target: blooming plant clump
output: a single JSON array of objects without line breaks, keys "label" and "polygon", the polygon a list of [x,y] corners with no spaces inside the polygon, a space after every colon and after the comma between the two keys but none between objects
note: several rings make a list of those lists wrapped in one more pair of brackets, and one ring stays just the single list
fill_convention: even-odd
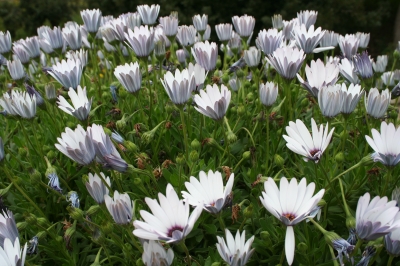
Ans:
[{"label": "blooming plant clump", "polygon": [[[319,12],[310,10],[300,11],[295,18],[272,17],[272,28],[254,32],[256,18],[248,14],[238,14],[224,24],[208,25],[208,14],[192,14],[193,25],[181,25],[177,12],[159,18],[160,5],[141,5],[134,11],[116,17],[106,16],[98,9],[81,11],[83,26],[74,21],[52,28],[44,26],[37,28],[38,35],[15,41],[9,32],[0,32],[0,121],[0,265],[337,265],[396,265],[400,263],[400,222],[399,201],[400,124],[396,97],[400,96],[400,51],[378,56],[368,54],[369,33],[351,33],[343,35],[315,26]],[[211,38],[214,29],[219,41]]]}]

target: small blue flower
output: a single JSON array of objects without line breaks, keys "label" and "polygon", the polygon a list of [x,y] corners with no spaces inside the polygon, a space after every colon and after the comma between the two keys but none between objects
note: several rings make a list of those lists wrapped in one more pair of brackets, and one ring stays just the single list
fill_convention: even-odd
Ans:
[{"label": "small blue flower", "polygon": [[70,191],[67,196],[66,199],[67,201],[71,202],[71,206],[75,208],[79,208],[80,206],[80,202],[79,198],[78,193],[74,191]]},{"label": "small blue flower", "polygon": [[113,102],[117,103],[118,102],[117,91],[117,87],[113,85],[111,85],[110,88],[111,95],[113,100]]},{"label": "small blue flower", "polygon": [[56,173],[51,173],[47,176],[49,179],[48,186],[49,186],[54,190],[60,193],[62,193],[62,190],[60,186],[59,179]]}]

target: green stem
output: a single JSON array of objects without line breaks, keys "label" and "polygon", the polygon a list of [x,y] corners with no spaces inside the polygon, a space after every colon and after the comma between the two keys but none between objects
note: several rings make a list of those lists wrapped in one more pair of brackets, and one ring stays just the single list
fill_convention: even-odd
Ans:
[{"label": "green stem", "polygon": [[179,244],[181,247],[185,252],[187,258],[186,265],[191,265],[191,257],[189,253],[189,251],[186,245],[185,244],[184,240],[181,240],[183,241]]},{"label": "green stem", "polygon": [[225,226],[224,222],[222,218],[222,212],[221,212],[217,214],[217,217],[220,224],[220,229],[221,227],[222,232],[225,232]]},{"label": "green stem", "polygon": [[150,75],[148,69],[147,60],[147,56],[143,61],[145,64],[146,73],[146,77],[147,85],[149,89],[149,95],[150,99],[149,106],[149,127],[152,128],[151,124],[152,118],[151,114],[152,114],[153,95],[152,90],[152,85],[150,83]]},{"label": "green stem", "polygon": [[352,256],[355,256],[356,255],[358,250],[361,246],[363,242],[363,241],[362,239],[358,239],[357,243],[352,253]]},{"label": "green stem", "polygon": [[[94,164],[91,168],[93,172],[94,171],[102,181],[104,185],[108,188],[108,189],[111,194],[113,190],[112,190],[110,186],[103,177],[100,173],[100,172]],[[121,193],[124,191],[120,191]]]},{"label": "green stem", "polygon": [[392,168],[388,167],[387,169],[387,173],[385,177],[385,184],[383,188],[383,189],[380,194],[382,195],[380,196],[384,196],[386,191],[387,191],[387,187],[388,185],[392,180],[391,181],[392,173]]},{"label": "green stem", "polygon": [[183,106],[179,106],[180,116],[182,123],[183,134],[184,138],[185,154],[185,159],[188,164],[189,161],[189,144],[188,140],[187,131],[184,114],[183,110]]},{"label": "green stem", "polygon": [[269,152],[269,125],[270,121],[269,120],[269,113],[267,109],[266,114],[266,156],[265,167],[266,171],[268,171],[269,157],[270,153]]},{"label": "green stem", "polygon": [[341,179],[339,177],[339,183],[341,191],[342,197],[344,208],[346,215],[347,216],[351,216],[351,214],[348,207],[347,203],[345,199],[345,195]]},{"label": "green stem", "polygon": [[331,179],[329,183],[325,188],[326,192],[327,191],[329,187],[330,187],[332,183],[338,179],[343,175],[353,170],[361,165],[361,163],[359,162],[348,169],[344,171],[343,172],[332,179]]},{"label": "green stem", "polygon": [[390,255],[389,258],[387,265],[387,266],[391,266],[392,264],[392,260],[393,262],[394,256],[392,255]]}]

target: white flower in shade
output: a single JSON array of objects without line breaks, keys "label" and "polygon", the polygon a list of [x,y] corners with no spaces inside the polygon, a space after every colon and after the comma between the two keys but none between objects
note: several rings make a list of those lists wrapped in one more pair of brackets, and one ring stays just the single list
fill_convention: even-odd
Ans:
[{"label": "white flower in shade", "polygon": [[228,23],[222,23],[215,26],[215,28],[216,32],[218,37],[221,42],[226,42],[230,40],[232,35],[232,24]]},{"label": "white flower in shade", "polygon": [[388,72],[384,72],[381,76],[381,79],[384,85],[385,84],[387,86],[394,86],[395,84],[395,72],[389,71]]},{"label": "white flower in shade", "polygon": [[201,33],[206,31],[208,22],[208,15],[204,14],[202,16],[198,14],[192,17],[193,24],[197,31]]},{"label": "white flower in shade", "polygon": [[86,67],[86,66],[88,62],[88,51],[83,50],[85,49],[81,49],[79,50],[71,51],[71,50],[66,53],[66,55],[65,55],[67,59],[75,60],[75,61],[79,60],[81,62],[82,66],[82,68]]},{"label": "white flower in shade", "polygon": [[354,55],[356,55],[358,49],[359,43],[359,39],[353,34],[348,35],[347,33],[344,37],[342,36],[339,37],[339,45],[343,56],[350,60],[351,60]]},{"label": "white flower in shade", "polygon": [[339,114],[342,110],[343,102],[343,95],[341,91],[341,87],[340,83],[335,85],[331,85],[324,87],[321,88],[318,94],[318,102],[322,115],[323,115],[330,118],[334,117]]},{"label": "white flower in shade", "polygon": [[2,265],[7,266],[14,266],[19,265],[23,266],[25,262],[27,247],[27,242],[25,245],[22,251],[21,249],[19,239],[20,238],[15,238],[14,244],[10,239],[6,238],[4,242],[4,247],[0,247],[0,260]]},{"label": "white flower in shade", "polygon": [[58,107],[66,113],[75,117],[81,121],[87,120],[91,109],[92,102],[92,98],[89,100],[87,96],[86,87],[82,88],[81,86],[78,86],[77,90],[70,88],[68,94],[72,102],[73,106],[61,95],[58,98]]},{"label": "white flower in shade", "polygon": [[125,172],[128,166],[128,164],[121,157],[118,151],[113,144],[110,138],[104,131],[103,127],[99,125],[94,124],[90,127],[88,127],[87,131],[92,140],[96,155],[96,159],[106,168],[110,168],[117,171],[121,172]]},{"label": "white flower in shade", "polygon": [[385,247],[387,252],[391,255],[396,257],[399,256],[400,256],[400,228],[398,228],[385,235],[384,240]]},{"label": "white flower in shade", "polygon": [[292,33],[293,28],[297,25],[301,25],[298,20],[297,18],[293,18],[292,20],[288,21],[283,21],[284,26],[282,30],[283,35],[286,41],[287,39],[288,41],[294,38],[294,35]]},{"label": "white flower in shade", "polygon": [[284,78],[290,80],[294,78],[296,74],[300,69],[306,56],[303,50],[300,50],[296,48],[286,47],[282,47],[274,51],[272,55],[267,55],[267,59],[268,63],[272,65],[275,70]]},{"label": "white flower in shade", "polygon": [[29,53],[23,45],[22,46],[21,40],[18,42],[14,42],[13,47],[13,58],[16,59],[18,58],[23,64],[26,64],[30,62],[30,55]]},{"label": "white flower in shade", "polygon": [[256,40],[256,46],[266,55],[272,54],[275,50],[281,46],[283,38],[282,31],[277,32],[279,31],[276,29],[269,29],[267,32],[264,28],[264,30],[260,31]]},{"label": "white flower in shade", "polygon": [[252,244],[254,240],[254,235],[246,241],[246,235],[244,230],[241,235],[238,229],[235,239],[229,230],[225,228],[226,242],[223,237],[217,236],[218,243],[216,245],[219,253],[221,257],[228,265],[233,266],[244,266],[253,254],[255,249],[251,249]]},{"label": "white flower in shade", "polygon": [[0,54],[4,54],[10,52],[11,50],[12,44],[11,35],[9,31],[5,32],[0,31]]},{"label": "white flower in shade", "polygon": [[26,92],[22,92],[14,90],[12,90],[11,95],[7,92],[3,94],[3,98],[0,99],[0,104],[7,113],[7,114],[20,116],[23,118],[29,119],[33,118],[36,114],[36,95],[30,96],[30,94]]},{"label": "white flower in shade", "polygon": [[273,28],[279,30],[283,28],[284,26],[282,18],[282,15],[278,14],[274,14],[271,19],[272,19],[272,22]]},{"label": "white flower in shade", "polygon": [[[239,78],[238,78],[235,73],[232,78],[229,79],[229,86],[233,91],[237,91],[239,90],[241,86],[241,82]],[[260,85],[261,87],[261,84]]]},{"label": "white flower in shade", "polygon": [[364,196],[360,197],[357,205],[356,214],[356,233],[359,239],[369,241],[374,240],[383,236],[391,232],[400,227],[400,221],[398,213],[399,209],[396,205],[396,201],[388,201],[387,197],[379,198],[381,197],[377,196],[370,201],[370,194],[365,192]]},{"label": "white flower in shade", "polygon": [[278,92],[278,85],[272,82],[266,82],[265,84],[261,83],[260,83],[259,87],[259,91],[260,101],[266,106],[272,106],[275,102],[277,98]]},{"label": "white flower in shade", "polygon": [[30,58],[35,58],[40,56],[40,47],[39,40],[37,36],[33,36],[35,37],[29,37],[24,40],[21,39],[19,42],[25,49],[27,53],[28,53]]},{"label": "white flower in shade", "polygon": [[0,247],[4,247],[5,238],[6,239],[12,240],[10,241],[13,242],[17,239],[18,239],[19,235],[17,227],[13,213],[9,210],[3,210],[3,211],[0,215]]},{"label": "white flower in shade", "polygon": [[12,61],[13,60],[8,60],[7,63],[7,68],[9,72],[12,79],[14,80],[18,80],[22,79],[26,77],[26,74],[23,66],[21,62],[18,58],[16,58]]},{"label": "white flower in shade", "polygon": [[196,41],[197,30],[195,29],[193,25],[188,26],[184,25],[182,26],[178,26],[178,31],[176,37],[180,44],[185,47],[188,46],[192,46]]},{"label": "white flower in shade", "polygon": [[80,61],[81,60],[68,59],[66,60],[62,60],[61,63],[59,62],[52,66],[52,68],[48,71],[50,75],[54,78],[66,89],[67,89],[71,88],[76,89],[80,83],[82,74],[82,65]]},{"label": "white flower in shade", "polygon": [[217,44],[213,42],[210,43],[207,41],[203,42],[201,42],[195,43],[194,47],[191,48],[192,53],[197,63],[203,67],[206,71],[210,71],[215,69],[218,55],[218,49]]},{"label": "white flower in shade", "polygon": [[128,29],[127,25],[126,24],[126,20],[122,17],[117,17],[119,18],[112,19],[99,29],[99,33],[100,32],[103,39],[104,41],[104,39],[109,43],[113,42],[116,39],[121,42],[125,42],[125,33],[127,33]]},{"label": "white flower in shade", "polygon": [[240,17],[236,16],[232,17],[232,21],[236,32],[242,37],[244,37],[248,38],[252,35],[255,24],[255,18],[252,16],[248,16],[247,14],[245,15]]},{"label": "white flower in shade", "polygon": [[293,29],[292,35],[293,33],[294,37],[295,41],[296,39],[296,45],[300,48],[307,54],[313,53],[313,51],[317,46],[321,40],[325,33],[325,31],[321,31],[321,26],[314,30],[314,25],[311,25],[307,30],[306,25],[302,24],[300,25],[296,25]]},{"label": "white flower in shade", "polygon": [[191,76],[193,72],[195,78],[196,88],[197,92],[198,91],[201,89],[203,89],[205,80],[207,75],[205,69],[200,65],[196,63],[194,66],[192,63],[189,63],[188,68],[189,76]]},{"label": "white flower in shade", "polygon": [[386,55],[379,55],[381,56],[377,56],[376,62],[374,62],[373,61],[372,66],[375,72],[377,72],[381,73],[385,72],[388,62],[388,56]]},{"label": "white flower in shade", "polygon": [[67,23],[65,27],[62,30],[63,36],[65,40],[69,47],[73,50],[77,50],[81,48],[82,44],[82,36],[81,31],[79,25],[75,22],[71,22],[73,23]]},{"label": "white flower in shade", "polygon": [[168,184],[166,190],[166,196],[160,193],[158,194],[159,202],[155,199],[145,198],[145,201],[150,209],[152,214],[144,210],[140,211],[141,216],[144,221],[137,220],[133,222],[135,229],[133,232],[134,235],[142,239],[166,241],[168,243],[177,243],[184,239],[192,230],[195,223],[199,217],[202,211],[202,206],[200,205],[195,208],[189,217],[190,204],[179,199],[177,194],[171,184]]},{"label": "white flower in shade", "polygon": [[368,114],[373,117],[377,119],[378,119],[382,118],[385,114],[388,107],[390,103],[391,98],[391,94],[388,89],[382,91],[382,94],[380,94],[378,89],[374,88],[371,88],[369,92],[367,97],[365,97],[365,106]]},{"label": "white flower in shade", "polygon": [[[206,30],[205,30],[203,35],[202,38],[203,41],[209,40],[211,35],[211,29],[210,25],[207,25]],[[200,32],[199,33],[200,35]]]},{"label": "white flower in shade", "polygon": [[325,31],[325,33],[320,42],[320,47],[328,47],[332,46],[335,47],[338,45],[339,39],[339,34],[332,31]]},{"label": "white flower in shade", "polygon": [[343,103],[342,106],[341,113],[346,114],[351,114],[355,109],[359,101],[364,94],[364,90],[362,89],[360,85],[358,85],[350,84],[347,88],[345,83],[342,83],[341,87],[342,99]]},{"label": "white flower in shade", "polygon": [[366,33],[358,32],[357,31],[356,36],[359,40],[359,47],[362,48],[367,48],[368,45],[370,40],[370,33]]},{"label": "white flower in shade", "polygon": [[303,177],[298,184],[296,178],[291,178],[290,184],[284,176],[280,180],[280,188],[278,188],[273,178],[269,177],[267,181],[264,184],[265,191],[263,191],[260,197],[261,202],[266,209],[274,216],[287,226],[285,241],[285,252],[287,261],[290,266],[293,262],[295,249],[295,239],[293,226],[299,223],[307,218],[312,210],[316,207],[318,203],[323,197],[325,190],[323,189],[313,196],[315,185],[312,181],[307,187],[306,179]]},{"label": "white flower in shade", "polygon": [[98,30],[100,26],[102,16],[102,12],[98,9],[91,9],[93,10],[85,9],[87,10],[82,10],[80,13],[85,26],[88,32],[92,33],[96,33]]},{"label": "white flower in shade", "polygon": [[63,36],[62,32],[60,28],[61,27],[55,27],[52,29],[47,26],[43,26],[37,29],[38,33],[39,38],[40,38],[48,42],[53,50],[59,49],[63,48],[65,42]]},{"label": "white flower in shade", "polygon": [[228,42],[227,47],[229,48],[228,51],[230,50],[233,54],[239,54],[241,51],[242,45],[242,41],[240,37],[236,32],[232,31],[232,35],[230,40]]},{"label": "white flower in shade", "polygon": [[303,156],[304,161],[312,160],[317,164],[323,153],[328,146],[332,137],[334,129],[333,127],[328,135],[328,123],[327,123],[324,131],[324,125],[320,125],[319,130],[313,118],[311,119],[312,129],[312,136],[310,133],[304,123],[300,120],[296,120],[296,123],[290,121],[288,126],[286,127],[286,131],[288,135],[282,135],[287,142],[286,146],[291,150],[296,153]]},{"label": "white flower in shade", "polygon": [[190,178],[190,182],[185,182],[185,185],[188,192],[184,191],[183,190],[182,195],[186,202],[193,206],[203,206],[204,209],[209,212],[215,214],[219,213],[224,207],[228,206],[231,202],[231,198],[230,198],[234,181],[234,173],[231,174],[224,189],[223,182],[223,178],[220,172],[216,171],[215,173],[211,170],[210,169],[208,173],[200,170],[199,176],[199,180],[192,176]]},{"label": "white flower in shade", "polygon": [[153,27],[149,29],[147,25],[145,26],[135,27],[134,32],[130,29],[128,29],[128,33],[125,32],[124,34],[127,41],[127,45],[135,52],[136,56],[141,57],[146,57],[150,55],[150,54],[154,49],[154,32]]},{"label": "white flower in shade", "polygon": [[172,264],[174,258],[174,254],[172,249],[170,247],[167,252],[165,249],[158,241],[151,240],[143,243],[143,249],[142,260],[145,266],[168,266]]},{"label": "white flower in shade", "polygon": [[107,208],[109,212],[113,218],[116,223],[122,225],[127,224],[131,221],[133,214],[133,208],[134,204],[127,193],[120,194],[117,190],[116,192],[115,190],[114,195],[112,199],[109,195],[104,195],[104,200]]},{"label": "white flower in shade", "polygon": [[93,143],[91,138],[87,131],[86,131],[78,124],[77,128],[73,131],[71,128],[66,128],[66,131],[61,134],[61,138],[57,138],[58,142],[55,147],[65,155],[76,162],[82,165],[89,165],[95,158],[95,151]]},{"label": "white flower in shade", "polygon": [[139,13],[137,12],[130,12],[122,14],[119,16],[125,20],[125,22],[126,26],[131,29],[134,30],[135,27],[140,27],[141,23],[141,17]]},{"label": "white flower in shade", "polygon": [[185,104],[190,98],[192,93],[196,87],[196,83],[194,73],[189,74],[189,71],[186,69],[182,70],[182,72],[178,69],[175,70],[175,77],[169,70],[164,76],[164,80],[161,79],[161,83],[162,83],[169,97],[174,104],[179,105]]},{"label": "white flower in shade", "polygon": [[363,79],[367,79],[373,76],[372,64],[367,52],[365,51],[361,54],[357,54],[357,55],[353,57],[354,67],[355,65],[356,73]]},{"label": "white flower in shade", "polygon": [[384,120],[381,124],[381,134],[375,129],[371,130],[373,138],[366,136],[365,137],[368,143],[372,148],[376,152],[372,154],[372,159],[376,162],[378,161],[387,166],[393,166],[397,165],[400,161],[400,146],[398,140],[400,137],[400,128],[396,129],[393,123],[387,124]]},{"label": "white flower in shade", "polygon": [[319,59],[316,61],[312,60],[309,67],[307,64],[305,69],[307,80],[308,81],[304,81],[298,73],[297,77],[303,88],[310,92],[314,97],[318,98],[318,94],[320,89],[325,86],[333,85],[337,82],[339,73],[339,67],[334,63],[327,62],[326,65]]},{"label": "white flower in shade", "polygon": [[178,31],[178,19],[175,17],[169,16],[165,16],[167,17],[161,17],[160,16],[159,21],[163,28],[166,36],[171,37],[176,35]]},{"label": "white flower in shade", "polygon": [[176,51],[176,55],[179,63],[184,66],[186,65],[186,52],[182,49],[180,49]]},{"label": "white flower in shade", "polygon": [[221,91],[215,83],[213,86],[207,84],[206,91],[200,89],[200,95],[197,94],[193,97],[196,104],[195,109],[202,114],[211,118],[215,120],[219,120],[224,117],[229,105],[231,98],[231,93],[225,85],[221,85]]},{"label": "white flower in shade", "polygon": [[127,63],[124,65],[117,66],[114,71],[114,75],[126,90],[131,93],[135,93],[139,91],[141,87],[142,79],[142,75],[138,62],[132,63],[132,62],[129,64]]},{"label": "white flower in shade", "polygon": [[297,14],[298,24],[300,25],[304,24],[306,26],[307,30],[312,26],[315,24],[317,18],[318,12],[319,11],[312,11],[314,10],[308,11],[310,10],[304,10],[306,11],[301,11],[298,13]]},{"label": "white flower in shade", "polygon": [[340,73],[349,83],[358,84],[360,83],[360,81],[357,75],[355,67],[352,61],[346,58],[343,58],[339,64],[339,69]]},{"label": "white flower in shade", "polygon": [[160,7],[160,5],[156,4],[155,6],[154,4],[150,6],[148,5],[141,5],[137,6],[137,10],[141,17],[144,25],[151,25],[155,24],[159,13]]},{"label": "white flower in shade", "polygon": [[[98,204],[102,204],[104,201],[104,196],[109,194],[109,191],[107,187],[103,182],[101,178],[95,173],[96,174],[89,173],[88,178],[89,178],[88,182],[84,183],[88,191],[91,196]],[[100,172],[100,174],[107,183],[109,187],[110,186],[111,186],[110,178],[105,176],[104,173]]]},{"label": "white flower in shade", "polygon": [[261,51],[256,48],[256,47],[253,46],[248,49],[250,50],[246,50],[244,51],[244,55],[243,57],[248,67],[256,67],[259,65],[261,58]]}]

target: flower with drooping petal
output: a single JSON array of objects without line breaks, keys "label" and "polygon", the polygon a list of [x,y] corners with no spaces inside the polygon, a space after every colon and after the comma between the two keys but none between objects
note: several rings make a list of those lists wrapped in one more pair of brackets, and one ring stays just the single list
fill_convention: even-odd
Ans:
[{"label": "flower with drooping petal", "polygon": [[24,118],[29,119],[33,118],[36,114],[36,95],[31,96],[26,92],[21,92],[16,90],[12,90],[11,95],[7,92],[3,94],[3,98],[0,99],[0,104],[8,114],[13,115],[18,115]]},{"label": "flower with drooping petal", "polygon": [[164,80],[161,79],[161,83],[162,83],[169,97],[174,104],[179,105],[185,104],[190,98],[193,91],[195,90],[196,86],[195,78],[192,72],[190,76],[187,69],[182,70],[182,72],[178,69],[175,70],[175,77],[169,70],[164,76]]},{"label": "flower with drooping petal", "polygon": [[62,60],[61,63],[59,62],[52,66],[52,67],[48,72],[51,76],[57,80],[65,89],[67,89],[71,88],[76,89],[80,83],[82,74],[82,65],[80,61],[81,60],[68,59],[66,60]]},{"label": "flower with drooping petal", "polygon": [[70,88],[68,94],[72,102],[73,106],[61,95],[58,98],[58,107],[65,112],[70,115],[72,115],[81,121],[83,121],[87,120],[90,112],[93,98],[89,100],[87,97],[86,87],[83,88],[79,85],[76,91],[74,89]]},{"label": "flower with drooping petal", "polygon": [[168,266],[172,264],[174,258],[174,254],[172,248],[169,248],[167,252],[165,249],[158,241],[151,240],[148,242],[144,242],[143,245],[143,249],[142,260],[145,266]]},{"label": "flower with drooping petal", "polygon": [[137,6],[137,10],[141,17],[144,25],[151,25],[155,24],[159,13],[160,7],[160,5],[156,4],[157,5],[153,4],[151,6],[147,5],[141,5]]},{"label": "flower with drooping petal", "polygon": [[192,17],[193,24],[197,31],[201,33],[206,31],[205,30],[207,29],[208,19],[208,15],[204,14],[202,16],[198,14]]},{"label": "flower with drooping petal", "polygon": [[359,43],[359,39],[353,34],[348,35],[347,33],[344,37],[342,36],[339,37],[339,45],[343,56],[350,60],[351,60],[354,55],[356,55],[358,49]]},{"label": "flower with drooping petal", "polygon": [[[293,262],[295,249],[295,239],[293,227],[295,225],[306,219],[311,211],[315,208],[324,195],[325,190],[321,189],[317,194],[313,195],[315,188],[315,183],[311,182],[308,186],[305,178],[302,178],[298,184],[296,178],[292,178],[289,183],[287,179],[283,176],[280,180],[280,188],[278,188],[273,178],[269,177],[267,181],[264,184],[265,191],[263,191],[260,197],[261,202],[266,209],[274,216],[287,226],[285,241],[285,252],[287,261],[290,266]],[[303,125],[305,130],[307,130],[304,125]]]},{"label": "flower with drooping petal", "polygon": [[186,202],[193,206],[202,206],[207,211],[213,214],[217,214],[218,213],[231,202],[230,198],[234,181],[234,173],[231,174],[224,189],[223,182],[223,178],[220,172],[216,171],[215,173],[211,170],[208,172],[200,171],[199,176],[199,180],[192,176],[190,178],[190,182],[185,182],[185,185],[188,192],[184,191],[183,190],[182,195]]},{"label": "flower with drooping petal", "polygon": [[9,31],[5,32],[0,31],[0,54],[4,54],[10,52],[12,45],[11,35]]},{"label": "flower with drooping petal", "polygon": [[261,51],[256,48],[256,47],[253,46],[248,49],[250,50],[245,50],[244,53],[244,59],[248,67],[256,67],[259,65],[261,58]]},{"label": "flower with drooping petal", "polygon": [[362,48],[367,48],[368,45],[370,40],[370,33],[366,33],[358,32],[357,31],[356,36],[359,40],[359,47]]},{"label": "flower with drooping petal", "polygon": [[92,33],[96,33],[98,30],[100,26],[102,16],[102,12],[98,9],[91,9],[93,10],[85,9],[87,10],[82,10],[80,13],[85,26],[88,32]]},{"label": "flower with drooping petal", "polygon": [[4,242],[4,247],[0,247],[0,257],[1,265],[8,266],[19,266],[19,265],[23,266],[25,262],[27,247],[27,242],[25,245],[22,251],[21,249],[19,239],[20,238],[16,238],[14,242],[7,238]]},{"label": "flower with drooping petal", "polygon": [[206,70],[200,65],[196,63],[194,66],[192,63],[189,63],[188,68],[189,76],[191,76],[193,72],[195,79],[196,86],[195,90],[198,91],[204,87],[204,83],[206,78]]},{"label": "flower with drooping petal", "polygon": [[196,41],[197,30],[195,29],[193,25],[188,26],[184,25],[178,27],[178,31],[176,37],[180,44],[185,47],[188,46],[192,46]]},{"label": "flower with drooping petal", "polygon": [[24,85],[28,94],[32,97],[35,95],[36,99],[36,102],[37,106],[40,106],[44,104],[45,102],[43,98],[39,92],[32,86],[31,86],[26,83],[24,83]]},{"label": "flower with drooping petal", "polygon": [[269,29],[267,32],[264,28],[264,30],[260,31],[256,40],[256,46],[266,55],[272,54],[273,52],[281,46],[283,38],[282,31],[277,32],[279,31],[276,29]]},{"label": "flower with drooping petal", "polygon": [[150,54],[154,49],[154,32],[153,27],[149,29],[147,25],[145,26],[135,27],[134,32],[130,29],[128,29],[128,33],[125,32],[124,34],[127,41],[128,46],[135,52],[136,56],[141,57],[146,57],[150,55]]},{"label": "flower with drooping petal", "polygon": [[160,193],[158,194],[159,202],[155,199],[145,198],[145,201],[150,209],[152,214],[144,210],[140,211],[141,216],[144,221],[137,220],[133,222],[135,229],[133,232],[134,235],[142,239],[166,241],[168,243],[177,243],[184,239],[192,230],[194,225],[201,213],[203,207],[200,205],[195,208],[189,217],[190,204],[179,199],[177,194],[171,184],[168,184],[166,190],[166,196]]},{"label": "flower with drooping petal", "polygon": [[311,119],[312,129],[312,136],[310,133],[304,123],[300,120],[296,120],[296,123],[290,121],[288,126],[286,127],[286,131],[288,135],[283,135],[283,137],[287,142],[286,146],[291,150],[296,153],[303,156],[303,161],[313,160],[316,164],[320,159],[323,153],[328,146],[332,137],[334,129],[333,127],[328,135],[328,123],[327,123],[324,131],[324,125],[320,125],[319,130],[313,118]]},{"label": "flower with drooping petal", "polygon": [[331,85],[324,87],[321,88],[318,94],[318,104],[320,108],[322,115],[326,117],[332,118],[339,114],[342,110],[343,102],[343,95],[341,91],[341,87],[340,83],[335,85]]},{"label": "flower with drooping petal", "polygon": [[298,13],[297,14],[298,24],[300,25],[304,24],[305,25],[307,30],[312,26],[315,24],[317,18],[318,12],[319,11],[312,11],[314,10],[308,11],[310,10],[304,10],[306,11],[301,11]]},{"label": "flower with drooping petal", "polygon": [[241,235],[238,229],[235,239],[229,230],[225,228],[226,242],[223,237],[217,236],[218,243],[217,244],[217,249],[221,257],[228,265],[233,266],[244,266],[254,253],[255,249],[251,249],[252,244],[254,240],[254,235],[246,241],[246,235],[244,230]]},{"label": "flower with drooping petal", "polygon": [[259,87],[259,91],[260,101],[266,106],[272,106],[275,102],[277,98],[278,92],[278,85],[273,82],[266,82],[265,84],[261,83],[260,83]]},{"label": "flower with drooping petal", "polygon": [[319,43],[320,47],[328,47],[332,46],[335,47],[338,45],[339,39],[339,34],[332,31],[329,31],[327,30]]},{"label": "flower with drooping petal", "polygon": [[232,17],[232,21],[236,32],[242,37],[248,38],[249,37],[252,35],[255,24],[255,18],[252,16],[248,16],[246,13],[245,15],[240,17],[236,16]]},{"label": "flower with drooping petal", "polygon": [[104,201],[109,212],[113,218],[116,223],[122,225],[127,224],[131,221],[133,214],[133,206],[134,204],[127,193],[120,194],[117,190],[116,192],[115,190],[114,195],[112,199],[108,194],[104,195]]},{"label": "flower with drooping petal", "polygon": [[359,101],[364,94],[364,90],[362,89],[360,85],[358,85],[350,84],[347,88],[345,83],[342,83],[341,87],[342,97],[343,104],[342,105],[341,113],[346,114],[351,114],[355,109]]},{"label": "flower with drooping petal", "polygon": [[285,47],[279,48],[273,52],[273,54],[267,56],[267,60],[282,77],[289,80],[293,79],[296,75],[296,74],[300,69],[306,56],[303,50],[299,50],[298,48],[292,48],[287,46]]},{"label": "flower with drooping petal", "polygon": [[87,165],[93,162],[95,158],[95,150],[90,136],[87,131],[84,130],[81,125],[78,124],[77,128],[73,131],[71,128],[66,128],[66,131],[61,134],[61,138],[57,138],[59,143],[55,144],[55,147],[65,155],[76,162],[82,165]]},{"label": "flower with drooping petal", "polygon": [[386,55],[379,55],[381,56],[377,56],[376,62],[374,62],[373,61],[372,66],[375,72],[377,72],[381,73],[385,72],[388,62],[388,56]]},{"label": "flower with drooping petal", "polygon": [[387,109],[390,104],[391,96],[391,92],[390,94],[389,89],[383,90],[381,94],[380,94],[378,89],[376,88],[371,88],[369,92],[367,97],[365,97],[365,106],[368,114],[373,117],[377,119],[378,119],[382,118],[385,114]]},{"label": "flower with drooping petal", "polygon": [[176,35],[178,31],[178,19],[175,17],[169,16],[165,16],[167,17],[161,17],[160,16],[159,21],[163,28],[166,36],[171,37]]},{"label": "flower with drooping petal", "polygon": [[199,42],[194,44],[194,47],[191,48],[192,53],[197,63],[203,67],[206,71],[210,71],[215,69],[218,55],[218,49],[217,44],[213,42],[210,43],[207,41],[203,42]]},{"label": "flower with drooping petal", "polygon": [[117,171],[121,172],[125,172],[128,166],[128,164],[121,157],[118,151],[113,144],[109,136],[105,134],[103,127],[99,125],[94,124],[87,129],[88,134],[92,140],[97,160],[106,168],[110,168]]},{"label": "flower with drooping petal", "polygon": [[63,35],[64,39],[68,45],[72,50],[77,50],[81,48],[82,44],[82,34],[79,25],[75,22],[71,22],[73,23],[67,23],[65,27],[62,30]]},{"label": "flower with drooping petal", "polygon": [[26,77],[26,74],[23,66],[19,58],[15,58],[12,62],[12,60],[8,60],[7,63],[7,68],[9,72],[12,79],[14,80],[18,80],[22,79]]},{"label": "flower with drooping petal", "polygon": [[343,58],[339,64],[339,69],[340,73],[349,83],[358,84],[360,83],[360,81],[357,75],[355,67],[353,62],[350,60],[346,58]]},{"label": "flower with drooping petal", "polygon": [[361,78],[366,79],[367,79],[373,76],[372,64],[367,52],[365,50],[361,55],[359,54],[355,55],[353,58],[354,65],[356,70],[356,73],[360,75]]},{"label": "flower with drooping petal", "polygon": [[226,42],[230,40],[232,35],[232,24],[228,23],[222,23],[215,26],[215,28],[216,32],[218,37],[221,42]]},{"label": "flower with drooping petal", "polygon": [[391,232],[400,227],[400,221],[398,213],[399,209],[396,205],[396,201],[388,201],[387,197],[381,197],[377,196],[370,201],[370,195],[368,192],[359,198],[356,211],[356,231],[358,238],[364,240],[369,241],[374,240],[387,234]]},{"label": "flower with drooping petal", "polygon": [[[89,178],[88,182],[84,183],[88,191],[91,196],[98,204],[102,204],[104,201],[104,196],[109,194],[109,191],[107,187],[103,182],[101,178],[100,178],[96,172],[93,176],[93,174],[89,172],[88,178]],[[111,185],[110,178],[105,176],[104,173],[100,172],[100,174],[107,183],[110,187]]]},{"label": "flower with drooping petal", "polygon": [[314,30],[314,25],[311,25],[307,30],[306,25],[302,24],[300,25],[296,25],[293,29],[292,35],[293,33],[294,37],[295,41],[296,39],[296,45],[300,48],[307,54],[313,53],[313,51],[317,46],[321,40],[325,33],[325,31],[321,31],[321,26]]},{"label": "flower with drooping petal", "polygon": [[142,79],[142,75],[138,62],[132,63],[132,62],[129,64],[127,63],[124,65],[117,66],[114,71],[114,75],[127,91],[131,93],[135,93],[139,91],[141,87]]},{"label": "flower with drooping petal", "polygon": [[308,81],[304,81],[298,73],[297,77],[303,88],[310,92],[315,98],[318,98],[318,94],[321,88],[325,86],[333,85],[337,82],[339,73],[339,67],[334,63],[327,62],[326,65],[319,59],[316,61],[312,60],[309,67],[307,64],[305,69],[307,80]]},{"label": "flower with drooping petal", "polygon": [[5,238],[6,239],[10,239],[12,243],[13,242],[17,239],[18,239],[19,235],[14,216],[11,210],[3,210],[3,211],[0,215],[0,247],[4,247]]},{"label": "flower with drooping petal", "polygon": [[372,148],[375,152],[372,155],[373,160],[376,162],[378,161],[387,166],[393,166],[397,165],[400,161],[400,145],[398,145],[398,140],[400,136],[400,128],[396,129],[393,123],[387,124],[384,120],[381,124],[381,134],[375,129],[371,130],[373,138],[366,136],[365,137],[368,143]]},{"label": "flower with drooping petal", "polygon": [[220,120],[224,117],[229,105],[231,98],[231,93],[225,85],[221,85],[221,91],[215,83],[213,86],[207,84],[206,90],[200,90],[200,95],[197,94],[193,97],[196,104],[195,109],[199,112],[215,120]]},{"label": "flower with drooping petal", "polygon": [[397,257],[400,256],[400,228],[398,228],[389,233],[384,237],[384,243],[386,250],[389,254],[390,255]]}]

